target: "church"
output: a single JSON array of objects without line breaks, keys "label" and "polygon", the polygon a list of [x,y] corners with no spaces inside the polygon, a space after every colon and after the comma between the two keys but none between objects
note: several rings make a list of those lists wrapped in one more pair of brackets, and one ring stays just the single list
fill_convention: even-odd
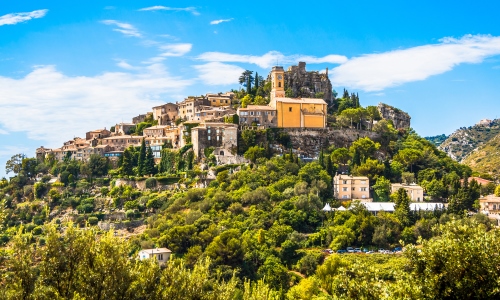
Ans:
[{"label": "church", "polygon": [[290,98],[285,96],[285,72],[282,66],[273,67],[270,75],[272,84],[272,87],[269,106],[276,110],[277,121],[276,122],[276,127],[287,128],[325,128],[327,120],[327,104],[323,99],[317,98]]}]

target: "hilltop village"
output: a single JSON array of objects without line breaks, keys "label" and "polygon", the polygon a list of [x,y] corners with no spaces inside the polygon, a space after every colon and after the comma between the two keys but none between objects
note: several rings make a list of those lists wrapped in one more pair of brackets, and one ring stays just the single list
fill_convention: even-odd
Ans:
[{"label": "hilltop village", "polygon": [[15,174],[0,181],[0,298],[24,299],[75,299],[81,295],[104,299],[290,299],[443,299],[443,285],[469,300],[478,273],[493,281],[477,294],[485,300],[498,291],[498,247],[500,238],[496,229],[500,208],[500,186],[449,157],[428,140],[419,136],[410,126],[410,115],[386,104],[362,107],[358,95],[345,90],[339,95],[332,88],[327,72],[307,71],[304,62],[286,69],[280,66],[273,67],[266,79],[245,70],[239,79],[243,89],[188,97],[182,101],[157,106],[132,118],[131,123],[117,123],[109,128],[87,131],[84,137],[71,139],[56,149],[40,147],[32,159],[17,153],[6,163],[6,172]]},{"label": "hilltop village", "polygon": [[[62,147],[54,149],[41,147],[36,150],[36,157],[41,160],[49,156],[61,162],[66,158],[85,161],[95,154],[112,159],[117,159],[122,155],[125,149],[131,146],[140,147],[143,139],[146,145],[152,149],[156,164],[160,161],[162,149],[167,146],[173,149],[179,149],[191,143],[196,159],[199,161],[204,158],[204,149],[213,147],[218,164],[238,163],[244,161],[243,157],[238,156],[238,141],[242,131],[246,129],[258,130],[274,128],[287,129],[304,129],[300,135],[305,138],[298,143],[303,144],[312,131],[306,129],[319,130],[324,133],[334,128],[329,122],[328,113],[333,103],[332,87],[328,75],[328,69],[323,73],[306,71],[306,64],[302,61],[296,66],[290,66],[286,72],[280,65],[273,67],[267,78],[271,88],[268,98],[264,100],[267,104],[246,104],[236,97],[236,92],[210,93],[200,96],[189,96],[182,101],[153,107],[151,112],[140,114],[127,123],[118,123],[109,129],[98,129],[87,132],[84,139],[77,137],[64,143]],[[407,114],[385,104],[378,104],[378,115],[392,122],[397,129],[410,128],[410,118]],[[317,144],[314,152],[303,150],[303,156],[319,155],[319,148]],[[370,122],[369,117],[365,116],[361,122],[366,124]],[[321,147],[328,147],[328,139]],[[294,150],[300,153],[299,146]]]}]

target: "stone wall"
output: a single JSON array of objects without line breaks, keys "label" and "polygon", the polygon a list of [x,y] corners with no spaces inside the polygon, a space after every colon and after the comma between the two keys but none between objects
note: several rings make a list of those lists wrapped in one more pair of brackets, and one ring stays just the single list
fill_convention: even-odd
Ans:
[{"label": "stone wall", "polygon": [[410,126],[410,122],[411,118],[408,113],[407,113],[396,108],[383,103],[379,103],[377,107],[380,114],[383,119],[390,120],[392,121],[395,128],[398,129],[402,129],[409,128]]},{"label": "stone wall", "polygon": [[360,138],[367,137],[376,141],[380,138],[379,134],[374,132],[350,129],[334,129],[330,128],[318,129],[296,129],[289,128],[283,129],[290,137],[290,142],[293,149],[297,150],[304,155],[309,157],[313,157],[317,156],[321,148],[327,148],[331,145],[338,147],[344,147],[348,148],[355,141]]}]

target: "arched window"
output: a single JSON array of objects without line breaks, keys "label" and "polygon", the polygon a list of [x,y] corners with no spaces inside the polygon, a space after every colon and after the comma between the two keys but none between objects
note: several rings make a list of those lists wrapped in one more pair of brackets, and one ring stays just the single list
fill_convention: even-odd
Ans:
[{"label": "arched window", "polygon": [[278,87],[281,87],[281,82],[278,82]]}]

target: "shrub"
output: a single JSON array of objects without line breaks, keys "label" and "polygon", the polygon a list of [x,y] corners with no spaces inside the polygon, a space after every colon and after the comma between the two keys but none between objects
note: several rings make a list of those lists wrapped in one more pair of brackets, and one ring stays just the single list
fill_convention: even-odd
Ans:
[{"label": "shrub", "polygon": [[134,210],[130,210],[132,209],[126,211],[126,217],[131,220],[132,219],[135,217],[135,213]]},{"label": "shrub", "polygon": [[156,187],[157,185],[157,180],[154,178],[148,178],[145,183],[146,187],[147,188],[151,189]]},{"label": "shrub", "polygon": [[98,224],[98,220],[99,221],[97,217],[93,216],[90,216],[88,219],[88,223],[93,226]]},{"label": "shrub", "polygon": [[37,227],[33,228],[32,233],[34,235],[38,235],[42,234],[42,227],[40,226],[35,226]]}]

